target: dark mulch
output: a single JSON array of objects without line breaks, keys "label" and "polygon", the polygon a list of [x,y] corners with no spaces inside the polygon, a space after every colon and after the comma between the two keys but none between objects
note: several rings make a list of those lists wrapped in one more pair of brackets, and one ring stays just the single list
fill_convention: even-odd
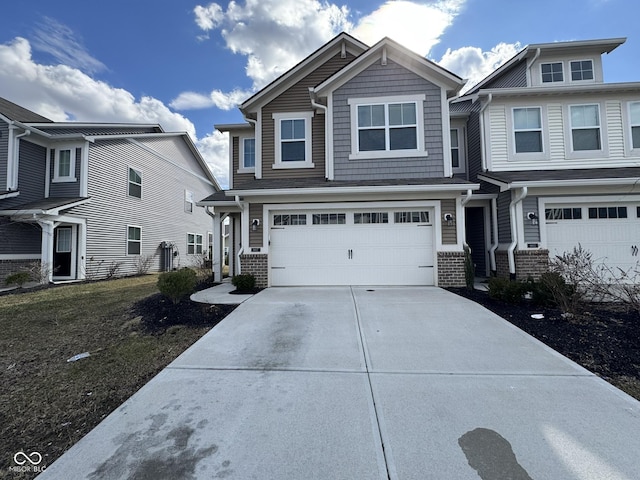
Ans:
[{"label": "dark mulch", "polygon": [[[572,317],[563,316],[559,309],[539,307],[525,301],[519,304],[510,304],[490,298],[487,292],[462,288],[451,288],[450,291],[479,303],[542,342],[640,400],[640,317],[637,312],[627,310],[616,304],[594,304],[589,306],[589,310],[580,316]],[[532,319],[531,314],[544,314],[544,319]]]}]

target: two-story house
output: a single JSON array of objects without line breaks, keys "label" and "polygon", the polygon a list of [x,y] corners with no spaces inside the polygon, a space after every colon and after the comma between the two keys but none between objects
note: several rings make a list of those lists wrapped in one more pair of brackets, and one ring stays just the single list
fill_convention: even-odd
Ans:
[{"label": "two-story house", "polygon": [[461,169],[452,164],[452,150],[456,156],[460,146],[453,144],[450,130],[449,99],[457,95],[464,84],[463,79],[387,38],[370,47],[343,32],[240,105],[246,123],[215,126],[230,137],[230,189],[200,201],[215,213],[214,234],[218,238],[222,219],[230,218],[230,273],[253,273],[261,286],[320,285],[464,285],[464,205],[479,185],[453,174]]},{"label": "two-story house", "polygon": [[579,244],[592,253],[595,260],[625,270],[635,267],[640,257],[640,83],[604,83],[602,54],[612,52],[626,40],[616,39],[562,42],[529,45],[464,95],[451,101],[451,121],[465,140],[468,179],[481,182],[481,188],[467,205],[467,240],[472,249],[477,271],[522,279],[537,276],[547,269],[549,257],[571,250]]},{"label": "two-story house", "polygon": [[198,264],[209,248],[206,243],[211,226],[211,218],[205,209],[196,207],[196,200],[219,190],[219,186],[187,133],[165,133],[159,125],[121,124],[92,124],[69,122],[54,122],[0,97],[0,282],[9,274],[38,265],[44,281],[62,281],[103,278]]}]

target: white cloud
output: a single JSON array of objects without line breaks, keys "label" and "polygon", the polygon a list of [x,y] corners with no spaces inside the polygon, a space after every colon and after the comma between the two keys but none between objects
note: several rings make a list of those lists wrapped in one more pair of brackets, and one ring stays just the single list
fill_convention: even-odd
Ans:
[{"label": "white cloud", "polygon": [[55,121],[67,121],[71,120],[92,122],[159,123],[167,131],[187,131],[195,140],[196,132],[193,123],[183,116],[172,111],[160,101],[152,97],[146,96],[138,100],[129,92],[123,89],[113,87],[104,82],[95,80],[78,69],[63,65],[40,65],[33,60],[29,40],[18,37],[9,43],[0,45],[0,91],[5,98]]},{"label": "white cloud", "polygon": [[198,5],[193,9],[196,19],[196,23],[202,30],[207,31],[214,29],[218,26],[224,17],[224,14],[221,6],[215,3],[213,3],[205,7]]},{"label": "white cloud", "polygon": [[251,90],[247,91],[238,89],[225,93],[218,89],[211,91],[208,95],[195,92],[182,92],[175,99],[170,102],[170,106],[177,110],[181,110],[200,109],[214,107],[227,111],[233,109],[252,94]]},{"label": "white cloud", "polygon": [[229,187],[229,138],[228,133],[222,133],[218,131],[214,132],[205,136],[196,143],[198,149],[207,163],[222,188],[225,189]]},{"label": "white cloud", "polygon": [[90,73],[106,70],[106,66],[101,62],[90,55],[82,44],[77,40],[73,31],[68,27],[49,17],[45,17],[36,30],[34,34],[33,45],[34,49],[48,53],[54,57],[57,62]]},{"label": "white cloud", "polygon": [[520,43],[509,44],[507,43],[501,43],[484,53],[479,47],[464,47],[454,50],[448,49],[438,63],[445,68],[468,80],[463,91],[468,90],[497,68],[515,55],[521,48]]}]

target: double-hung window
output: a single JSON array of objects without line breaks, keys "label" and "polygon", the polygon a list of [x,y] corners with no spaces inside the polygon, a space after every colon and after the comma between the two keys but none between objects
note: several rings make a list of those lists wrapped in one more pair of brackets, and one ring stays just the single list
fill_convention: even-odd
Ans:
[{"label": "double-hung window", "polygon": [[203,254],[203,235],[199,234],[189,233],[187,235],[187,254]]},{"label": "double-hung window", "polygon": [[279,113],[273,114],[275,135],[275,161],[273,168],[313,168],[311,142],[312,122],[313,112],[294,112],[292,113]]},{"label": "double-hung window", "polygon": [[640,102],[633,102],[629,104],[629,114],[631,133],[631,145],[633,149],[640,149]]},{"label": "double-hung window", "polygon": [[601,141],[601,134],[599,104],[592,104],[590,105],[575,105],[569,106],[572,142],[573,151],[586,151],[601,150],[602,146]]},{"label": "double-hung window", "polygon": [[141,255],[141,227],[135,226],[127,226],[127,255]]},{"label": "double-hung window", "polygon": [[67,148],[63,147],[55,150],[54,159],[54,171],[53,182],[75,182],[76,180],[75,175],[76,149],[72,147]]},{"label": "double-hung window", "polygon": [[539,153],[543,152],[542,128],[541,111],[541,107],[527,107],[523,108],[513,108],[513,121],[514,137],[515,153]]},{"label": "double-hung window", "polygon": [[256,155],[256,149],[255,138],[241,137],[240,142],[241,147],[240,150],[240,170],[249,170],[253,171],[255,169]]},{"label": "double-hung window", "polygon": [[141,198],[142,190],[142,176],[141,172],[135,169],[129,167],[128,172],[128,195],[137,198]]},{"label": "double-hung window", "polygon": [[423,155],[427,155],[424,149],[423,107],[424,95],[419,96],[348,99],[351,110],[352,134],[352,154],[350,158],[382,158]]}]

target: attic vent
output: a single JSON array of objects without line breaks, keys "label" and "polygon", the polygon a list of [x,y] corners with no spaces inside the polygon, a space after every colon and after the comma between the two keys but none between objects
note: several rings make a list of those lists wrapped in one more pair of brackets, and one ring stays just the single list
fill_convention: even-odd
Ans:
[{"label": "attic vent", "polygon": [[342,42],[341,49],[341,58],[344,59],[346,58],[346,43],[344,42]]},{"label": "attic vent", "polygon": [[386,47],[383,47],[382,54],[381,65],[385,66],[386,64],[387,66],[387,51]]}]

